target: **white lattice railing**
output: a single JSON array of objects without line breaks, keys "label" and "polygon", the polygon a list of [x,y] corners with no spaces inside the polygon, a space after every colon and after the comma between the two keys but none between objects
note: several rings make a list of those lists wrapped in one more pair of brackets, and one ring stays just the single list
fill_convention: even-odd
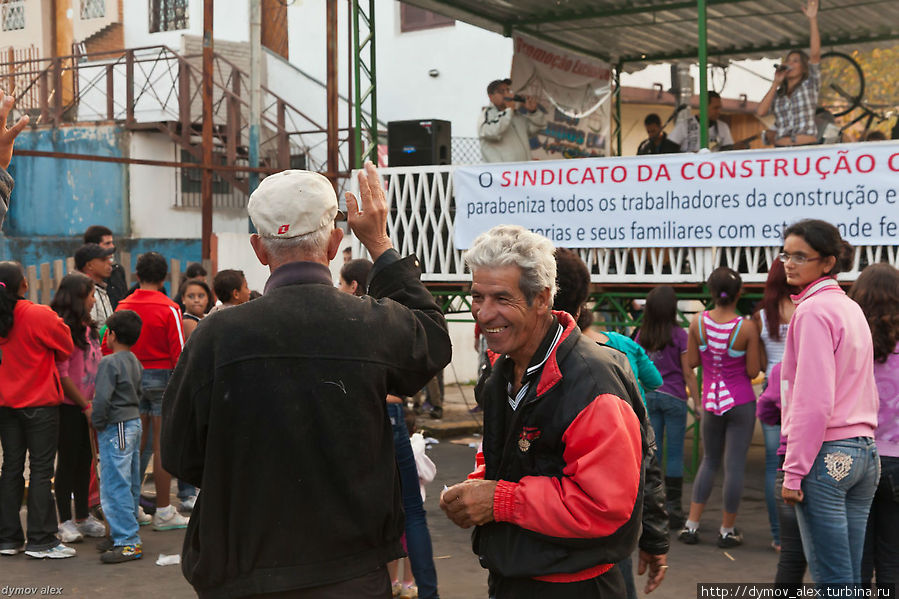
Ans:
[{"label": "white lattice railing", "polygon": [[[453,241],[455,207],[452,177],[454,166],[380,168],[391,210],[388,222],[388,232],[395,246],[402,255],[415,253],[422,263],[423,279],[432,282],[470,282],[470,273],[466,272],[461,251],[455,248]],[[590,269],[592,282],[605,284],[656,283],[704,283],[714,268],[727,266],[739,272],[745,283],[764,283],[769,268],[780,250],[780,246],[767,247],[589,248],[577,250]],[[839,280],[852,281],[866,265],[876,262],[887,262],[899,268],[899,246],[857,246],[851,271],[840,274]],[[351,190],[357,194],[358,186],[354,175],[350,180]],[[362,251],[357,241],[354,254]]]}]

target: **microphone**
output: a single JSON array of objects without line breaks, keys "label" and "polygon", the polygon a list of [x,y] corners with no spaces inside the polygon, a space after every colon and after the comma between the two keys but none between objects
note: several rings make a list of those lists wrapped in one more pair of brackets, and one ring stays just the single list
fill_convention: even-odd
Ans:
[{"label": "microphone", "polygon": [[791,69],[791,67],[785,64],[780,64],[775,66],[775,70],[778,72],[787,71]]},{"label": "microphone", "polygon": [[517,94],[511,97],[507,97],[504,99],[518,102],[525,102],[527,98],[519,94]]}]

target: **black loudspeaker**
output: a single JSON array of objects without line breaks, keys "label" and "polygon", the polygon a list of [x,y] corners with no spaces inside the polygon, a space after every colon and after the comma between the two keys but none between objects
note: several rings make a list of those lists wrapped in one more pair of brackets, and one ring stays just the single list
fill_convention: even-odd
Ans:
[{"label": "black loudspeaker", "polygon": [[397,166],[446,165],[451,164],[451,123],[447,120],[424,120],[392,121],[388,123],[388,163],[390,167]]}]

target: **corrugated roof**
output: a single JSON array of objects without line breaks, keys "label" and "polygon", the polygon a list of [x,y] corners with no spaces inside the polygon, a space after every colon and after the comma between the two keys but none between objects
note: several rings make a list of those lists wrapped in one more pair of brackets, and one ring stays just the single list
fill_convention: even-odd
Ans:
[{"label": "corrugated roof", "polygon": [[[696,59],[698,42],[696,0],[402,0],[407,3],[506,35],[521,32],[576,51],[615,63],[622,60],[626,71],[638,70],[653,62]],[[808,23],[801,11],[801,3],[793,0],[706,0],[709,62],[719,59],[777,58],[787,49],[808,47]],[[899,0],[822,0],[818,18],[823,50],[839,49],[848,50],[892,45],[899,41]]]}]

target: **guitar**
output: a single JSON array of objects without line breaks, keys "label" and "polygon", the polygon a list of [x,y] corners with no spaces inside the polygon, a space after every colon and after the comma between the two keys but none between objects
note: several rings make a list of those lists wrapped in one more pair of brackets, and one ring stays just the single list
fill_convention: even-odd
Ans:
[{"label": "guitar", "polygon": [[732,144],[724,145],[717,145],[708,149],[713,152],[727,151],[739,149],[748,149],[749,144],[753,141],[760,138],[761,134],[759,133],[738,141]]}]

